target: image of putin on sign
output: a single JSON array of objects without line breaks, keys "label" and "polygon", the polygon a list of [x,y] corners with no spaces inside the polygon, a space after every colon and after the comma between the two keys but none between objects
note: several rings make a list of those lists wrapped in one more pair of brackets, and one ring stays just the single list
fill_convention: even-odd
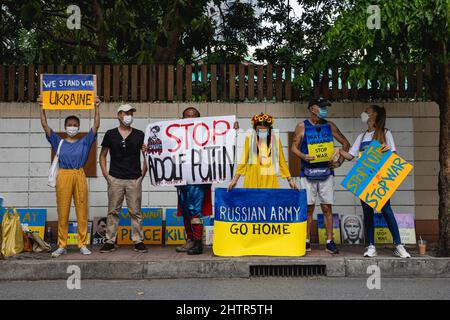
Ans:
[{"label": "image of putin on sign", "polygon": [[341,231],[343,240],[342,244],[364,244],[364,235],[363,220],[361,215],[341,215]]}]

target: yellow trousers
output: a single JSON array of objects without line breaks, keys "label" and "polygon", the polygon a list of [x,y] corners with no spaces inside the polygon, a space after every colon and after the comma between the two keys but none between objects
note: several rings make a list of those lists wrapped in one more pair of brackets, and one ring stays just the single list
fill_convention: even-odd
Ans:
[{"label": "yellow trousers", "polygon": [[60,168],[58,173],[56,185],[57,210],[58,214],[58,247],[63,248],[67,247],[68,230],[68,226],[72,197],[73,196],[78,225],[78,247],[80,248],[86,246],[88,238],[88,198],[87,180],[83,169],[62,169]]}]

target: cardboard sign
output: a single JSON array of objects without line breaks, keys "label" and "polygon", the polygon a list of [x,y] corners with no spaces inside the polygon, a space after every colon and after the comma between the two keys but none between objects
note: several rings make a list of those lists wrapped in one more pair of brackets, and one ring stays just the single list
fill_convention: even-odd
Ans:
[{"label": "cardboard sign", "polygon": [[[41,239],[44,239],[45,233],[45,229],[47,209],[43,209],[39,208],[40,209],[30,208],[18,208],[17,211],[20,215],[20,219],[22,226],[27,227],[32,232],[38,234]],[[0,208],[0,225],[4,214],[8,209],[4,208]]]},{"label": "cardboard sign", "polygon": [[348,215],[341,215],[342,243],[347,244],[355,245],[364,244],[364,228],[363,219],[362,215],[346,214]]},{"label": "cardboard sign", "polygon": [[210,246],[213,244],[214,234],[214,218],[210,216],[204,218],[204,231],[203,235],[204,235],[203,239],[203,243],[208,246]]},{"label": "cardboard sign", "polygon": [[[416,244],[416,238],[414,218],[414,214],[406,213],[394,213],[399,228],[400,236],[402,244]],[[382,214],[374,214],[375,236],[375,244],[393,244],[393,239],[392,235],[384,218]]]},{"label": "cardboard sign", "polygon": [[[144,244],[162,244],[162,218],[163,208],[140,208],[143,216],[142,227],[144,238]],[[127,208],[123,208],[119,214],[120,219],[117,237],[117,244],[133,244],[132,235],[131,220],[130,215]]]},{"label": "cardboard sign", "polygon": [[275,256],[305,256],[306,242],[306,213],[307,203],[305,190],[277,189],[234,189],[228,192],[226,188],[217,188],[215,192],[214,233],[213,251],[216,256],[241,256],[252,255]]},{"label": "cardboard sign", "polygon": [[184,244],[186,241],[186,234],[184,226],[183,217],[177,215],[177,208],[167,208],[165,211],[166,221],[165,240],[165,244],[169,245],[173,245]]},{"label": "cardboard sign", "polygon": [[145,140],[147,147],[147,159],[151,184],[157,186],[172,186],[190,184],[200,184],[231,181],[234,170],[235,138],[235,131],[233,127],[235,120],[235,116],[218,117],[196,118],[157,122],[149,124],[146,129]]},{"label": "cardboard sign", "polygon": [[[67,245],[78,245],[78,223],[76,222],[69,222],[68,227],[68,232]],[[91,242],[92,225],[92,221],[88,221],[88,237],[87,244],[88,246]]]},{"label": "cardboard sign", "polygon": [[316,157],[315,159],[309,162],[313,163],[326,162],[331,161],[334,154],[334,150],[333,137],[330,124],[325,124],[321,125],[309,126],[305,127],[305,138],[307,143],[308,149],[308,155]]},{"label": "cardboard sign", "polygon": [[380,142],[373,140],[361,157],[346,176],[342,182],[342,186],[353,193],[375,210],[379,212],[406,177],[412,169],[414,167],[392,151],[382,152]]},{"label": "cardboard sign", "polygon": [[40,79],[41,83],[40,85],[43,107],[43,109],[52,110],[94,109],[96,93],[96,75],[90,74],[42,74]]},{"label": "cardboard sign", "polygon": [[[327,237],[323,214],[318,214],[317,217],[318,232],[319,240],[319,244],[326,244]],[[333,232],[333,241],[337,244],[341,244],[341,236],[340,227],[339,214],[333,214],[332,216]]]}]

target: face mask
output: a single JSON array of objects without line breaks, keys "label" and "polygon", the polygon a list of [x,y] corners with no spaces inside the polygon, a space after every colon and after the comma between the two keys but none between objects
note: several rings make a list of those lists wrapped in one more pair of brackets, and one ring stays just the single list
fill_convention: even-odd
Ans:
[{"label": "face mask", "polygon": [[129,126],[131,125],[133,121],[133,117],[130,115],[125,115],[122,120],[122,122],[125,126]]},{"label": "face mask", "polygon": [[66,127],[66,132],[68,136],[72,138],[73,137],[77,135],[79,130],[79,128],[77,127]]},{"label": "face mask", "polygon": [[364,112],[362,112],[361,115],[361,120],[363,123],[367,123],[369,119],[369,117],[368,113]]},{"label": "face mask", "polygon": [[262,129],[263,130],[259,129],[257,133],[259,138],[262,139],[266,139],[268,136],[268,130]]},{"label": "face mask", "polygon": [[326,108],[319,108],[319,114],[317,116],[321,119],[322,119],[326,118],[328,113],[328,109]]}]

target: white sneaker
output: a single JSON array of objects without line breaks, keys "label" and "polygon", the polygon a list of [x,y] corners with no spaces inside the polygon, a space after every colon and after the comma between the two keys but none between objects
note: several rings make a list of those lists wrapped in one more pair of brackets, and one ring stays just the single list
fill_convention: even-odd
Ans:
[{"label": "white sneaker", "polygon": [[56,258],[64,254],[67,254],[67,250],[64,248],[58,248],[58,249],[54,251],[51,255],[52,258]]},{"label": "white sneaker", "polygon": [[394,251],[394,255],[395,255],[402,258],[411,258],[411,256],[406,250],[402,244],[396,246],[396,250]]},{"label": "white sneaker", "polygon": [[375,246],[373,245],[369,245],[367,249],[364,254],[364,257],[375,257],[377,256],[377,252]]},{"label": "white sneaker", "polygon": [[90,255],[92,252],[85,246],[84,246],[80,248],[80,253],[84,255]]}]

